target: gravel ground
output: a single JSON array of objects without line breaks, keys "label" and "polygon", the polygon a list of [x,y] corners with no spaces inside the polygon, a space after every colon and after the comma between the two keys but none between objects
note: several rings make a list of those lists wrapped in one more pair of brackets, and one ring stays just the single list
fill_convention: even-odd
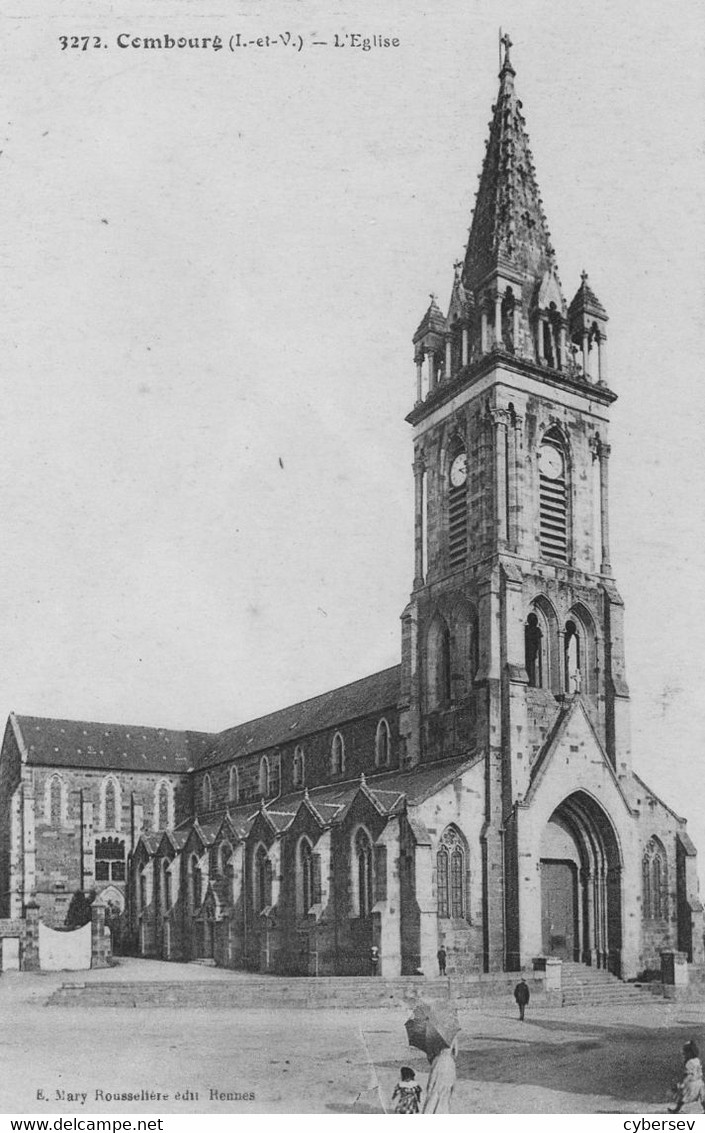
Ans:
[{"label": "gravel ground", "polygon": [[[402,1063],[414,1066],[424,1086],[428,1067],[423,1055],[408,1048],[403,1025],[406,1014],[397,1010],[223,1010],[46,1008],[44,1004],[54,988],[67,979],[244,979],[248,977],[191,966],[133,961],[109,972],[6,975],[0,980],[0,1008],[5,1020],[0,1046],[3,1068],[0,1103],[3,1113],[177,1113],[181,1112],[320,1113],[378,1112],[388,1103]],[[691,1036],[705,1046],[705,1011],[702,1005],[678,1005],[648,999],[644,1006],[597,1009],[530,1009],[525,1024],[518,1023],[512,1003],[465,1013],[453,1111],[460,1113],[665,1113],[669,1088],[680,1068],[680,1046]],[[109,1100],[107,1096],[146,1090],[169,1096],[150,1100]]]}]

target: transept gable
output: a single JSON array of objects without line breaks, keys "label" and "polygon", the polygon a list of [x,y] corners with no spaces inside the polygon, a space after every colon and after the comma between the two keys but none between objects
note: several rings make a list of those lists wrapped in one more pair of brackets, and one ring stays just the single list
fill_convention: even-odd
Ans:
[{"label": "transept gable", "polygon": [[621,785],[592,724],[580,695],[576,695],[560,712],[553,729],[532,767],[530,782],[524,800],[518,800],[528,807],[551,780],[565,782],[566,791],[593,785],[607,786],[610,794],[615,794],[624,809],[631,815],[631,808]]}]

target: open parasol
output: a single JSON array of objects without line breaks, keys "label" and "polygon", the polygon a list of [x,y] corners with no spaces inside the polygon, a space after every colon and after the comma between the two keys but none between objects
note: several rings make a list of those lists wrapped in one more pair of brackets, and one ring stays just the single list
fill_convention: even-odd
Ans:
[{"label": "open parasol", "polygon": [[431,1005],[421,1002],[416,1007],[412,1016],[405,1023],[409,1044],[423,1051],[432,1059],[443,1049],[450,1047],[455,1037],[461,1030],[456,1010],[446,1004]]}]

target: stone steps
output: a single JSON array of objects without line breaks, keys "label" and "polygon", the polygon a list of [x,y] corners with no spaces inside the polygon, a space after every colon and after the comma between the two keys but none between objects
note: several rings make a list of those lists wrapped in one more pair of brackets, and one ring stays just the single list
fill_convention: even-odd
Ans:
[{"label": "stone steps", "polygon": [[279,1008],[308,1008],[333,1009],[337,1007],[356,1006],[367,1008],[408,1007],[418,1000],[446,1000],[450,997],[448,980],[427,980],[417,977],[390,979],[357,977],[313,978],[302,977],[293,979],[270,977],[263,978],[177,982],[151,981],[106,981],[65,983],[55,991],[48,1001],[48,1006],[95,1007],[169,1007],[216,1009]]},{"label": "stone steps", "polygon": [[604,969],[597,969],[582,965],[565,963],[562,972],[562,998],[563,1006],[605,1006],[638,1005],[647,1001],[641,988],[624,982]]}]

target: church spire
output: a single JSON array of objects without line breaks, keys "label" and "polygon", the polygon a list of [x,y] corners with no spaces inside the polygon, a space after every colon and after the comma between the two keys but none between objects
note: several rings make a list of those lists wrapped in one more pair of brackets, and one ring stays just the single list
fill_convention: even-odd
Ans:
[{"label": "church spire", "polygon": [[463,277],[467,286],[474,288],[494,270],[510,268],[539,281],[546,270],[554,270],[554,255],[544,214],[524,120],[514,86],[515,72],[510,56],[511,40],[507,34],[501,40],[504,51],[499,77],[500,84],[490,129],[465,259]]}]

